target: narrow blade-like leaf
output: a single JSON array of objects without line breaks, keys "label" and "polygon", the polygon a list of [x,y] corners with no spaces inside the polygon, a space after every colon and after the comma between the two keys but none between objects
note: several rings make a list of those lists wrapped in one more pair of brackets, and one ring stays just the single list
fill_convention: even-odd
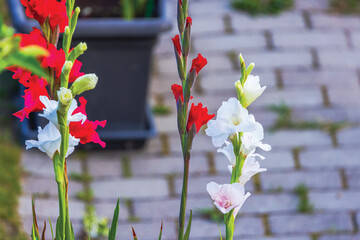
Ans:
[{"label": "narrow blade-like leaf", "polygon": [[54,235],[52,224],[50,217],[49,216],[49,221],[51,233],[52,235],[52,239],[55,240]]},{"label": "narrow blade-like leaf", "polygon": [[158,240],[161,240],[162,236],[163,224],[163,220],[161,224],[160,232]]},{"label": "narrow blade-like leaf", "polygon": [[115,210],[114,211],[114,212],[111,228],[110,228],[108,240],[115,240],[116,236],[117,227],[119,215],[119,199],[118,199]]},{"label": "narrow blade-like leaf", "polygon": [[133,238],[134,240],[138,240],[134,229],[132,226]]},{"label": "narrow blade-like leaf", "polygon": [[186,231],[183,238],[184,240],[188,240],[190,235],[191,226],[192,222],[192,210],[190,210],[190,214],[187,227],[186,230]]},{"label": "narrow blade-like leaf", "polygon": [[42,234],[42,238],[40,239],[45,240],[45,236],[46,226],[46,222],[44,219],[44,226]]}]

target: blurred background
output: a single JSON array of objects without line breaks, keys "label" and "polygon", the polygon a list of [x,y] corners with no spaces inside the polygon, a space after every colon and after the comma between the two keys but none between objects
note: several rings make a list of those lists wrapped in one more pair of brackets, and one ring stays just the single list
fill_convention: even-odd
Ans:
[{"label": "blurred background", "polygon": [[[260,240],[359,240],[360,212],[360,31],[360,2],[355,0],[190,0],[190,15],[193,19],[192,38],[192,58],[199,52],[208,59],[208,64],[201,73],[194,89],[194,101],[203,103],[214,114],[224,100],[236,96],[234,82],[240,78],[238,54],[242,53],[247,63],[256,62],[253,74],[260,76],[261,84],[268,86],[263,95],[250,106],[250,111],[266,130],[264,142],[272,145],[273,150],[262,154],[267,158],[260,163],[269,170],[256,176],[245,188],[252,194],[241,210],[235,233],[237,239]],[[148,118],[145,129],[149,130],[134,140],[122,142],[105,151],[81,149],[68,160],[70,208],[76,233],[86,233],[86,224],[89,220],[97,225],[100,240],[105,217],[111,219],[116,200],[119,196],[121,201],[118,239],[132,239],[131,226],[135,228],[139,239],[156,239],[163,219],[164,223],[163,239],[175,239],[182,177],[182,164],[180,143],[177,131],[175,104],[170,88],[172,84],[179,83],[171,38],[177,34],[176,21],[176,0],[166,0],[165,12],[173,28],[167,32],[168,22],[161,22],[156,31],[157,41],[152,55],[147,53],[150,62],[147,73],[151,81],[137,84],[135,90],[124,90],[135,96],[141,92],[142,104],[141,119]],[[17,239],[27,239],[21,232],[29,233],[31,228],[31,194],[35,192],[37,213],[40,220],[51,219],[54,224],[57,216],[57,194],[51,162],[45,155],[37,151],[25,151],[23,141],[18,144],[13,142],[15,124],[18,120],[10,115],[18,109],[14,101],[20,95],[17,82],[3,75],[0,82],[1,145],[0,152],[0,237],[10,233]],[[230,178],[227,168],[228,162],[213,146],[202,130],[194,141],[191,160],[188,208],[194,210],[191,239],[219,239],[218,225],[223,233],[222,215],[215,209],[205,189],[208,182],[228,183]],[[0,0],[1,12],[11,24],[5,0]],[[126,87],[128,77],[120,74],[114,78]],[[129,100],[118,104],[138,110]],[[83,57],[92,58],[90,38],[89,49]],[[129,29],[127,40],[135,40]],[[92,8],[81,9],[91,15]],[[128,126],[121,130],[131,130],[134,126]],[[119,120],[124,115],[119,111]],[[138,66],[147,68],[145,63]],[[135,49],[143,48],[136,44]]]}]

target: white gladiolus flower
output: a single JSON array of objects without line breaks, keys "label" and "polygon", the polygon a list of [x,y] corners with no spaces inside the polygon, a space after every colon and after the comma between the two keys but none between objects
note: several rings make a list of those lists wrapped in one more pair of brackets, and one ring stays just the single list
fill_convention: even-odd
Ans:
[{"label": "white gladiolus flower", "polygon": [[241,147],[241,151],[244,156],[246,156],[250,154],[255,152],[256,148],[258,147],[265,151],[270,151],[272,147],[268,144],[264,144],[260,141],[264,139],[264,130],[262,126],[259,122],[256,122],[252,114],[250,117],[250,121],[255,125],[255,130],[250,132],[244,132],[241,138],[242,143]]},{"label": "white gladiolus flower", "polygon": [[211,197],[214,201],[215,206],[224,214],[228,213],[234,209],[233,215],[236,216],[241,207],[245,201],[251,194],[245,192],[244,186],[239,183],[228,184],[220,185],[214,182],[207,183],[207,190]]},{"label": "white gladiolus flower", "polygon": [[263,172],[268,170],[265,168],[260,168],[260,165],[258,161],[257,162],[255,156],[262,158],[262,156],[257,154],[253,154],[247,156],[244,162],[244,164],[242,168],[241,175],[239,178],[239,182],[241,185],[245,185],[250,179],[253,176],[258,173]]},{"label": "white gladiolus flower", "polygon": [[230,143],[228,143],[225,147],[218,149],[217,152],[222,153],[225,155],[225,156],[229,161],[231,165],[229,167],[233,168],[236,164],[236,154],[235,156],[233,145]]},{"label": "white gladiolus flower", "polygon": [[[59,127],[58,125],[57,112],[58,106],[58,102],[54,100],[50,100],[47,96],[40,96],[40,101],[44,104],[45,108],[43,109],[43,113],[39,114],[39,116],[46,118],[56,126]],[[81,113],[77,113],[73,115],[74,110],[78,107],[77,102],[75,99],[73,99],[68,111],[67,121],[68,125],[71,122],[77,122],[82,121],[83,124],[86,119],[87,119],[86,115],[85,115]]]},{"label": "white gladiolus flower", "polygon": [[[25,142],[26,146],[26,150],[36,147],[37,148],[41,151],[45,153],[52,159],[56,151],[60,152],[61,139],[61,135],[59,131],[56,127],[52,122],[49,122],[42,130],[40,126],[39,128],[38,137],[38,141],[34,140],[28,140]],[[74,150],[75,148],[78,144],[80,140],[73,137],[73,136],[69,135],[69,147],[67,153],[65,157],[69,156]]]},{"label": "white gladiolus flower", "polygon": [[239,101],[235,98],[230,98],[227,102],[223,102],[221,106],[217,112],[217,120],[210,120],[208,123],[208,127],[206,130],[206,134],[211,137],[212,137],[212,141],[215,147],[221,147],[225,143],[228,138],[236,133],[241,132],[247,132],[255,130],[255,124],[250,121],[250,116],[247,109],[243,108]]},{"label": "white gladiolus flower", "polygon": [[248,106],[262,94],[266,88],[266,86],[262,87],[261,87],[260,83],[260,79],[259,76],[257,76],[249,75],[247,79],[244,84],[243,89],[243,96],[241,99],[242,103],[245,108]]}]

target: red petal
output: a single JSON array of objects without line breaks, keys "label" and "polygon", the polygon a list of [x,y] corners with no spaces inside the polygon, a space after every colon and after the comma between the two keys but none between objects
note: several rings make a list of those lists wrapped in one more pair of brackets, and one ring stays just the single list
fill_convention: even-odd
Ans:
[{"label": "red petal", "polygon": [[197,73],[198,74],[201,70],[207,63],[206,57],[205,59],[201,54],[198,54],[197,58],[193,59],[192,63],[192,67],[191,67],[190,71],[194,71],[192,70],[195,69]]},{"label": "red petal", "polygon": [[172,39],[173,43],[176,50],[179,56],[180,54],[181,56],[181,47],[179,35],[177,35],[173,38]]},{"label": "red petal", "polygon": [[208,110],[205,106],[203,109],[203,105],[200,103],[196,106],[192,103],[188,119],[187,127],[187,131],[189,131],[192,125],[195,124],[197,132],[197,134],[203,125],[204,125],[215,116],[215,114],[209,115],[208,114]]},{"label": "red petal", "polygon": [[183,102],[184,100],[183,94],[183,90],[182,86],[177,84],[173,84],[171,88],[171,89],[173,92],[173,94],[176,100],[177,103],[179,99],[179,96]]},{"label": "red petal", "polygon": [[[105,127],[107,121],[106,120],[102,121],[92,121],[86,120],[83,124],[80,122],[71,122],[69,128],[70,126],[70,134],[76,138],[80,139],[80,144],[85,144],[91,142],[100,144],[104,149],[106,145],[106,143],[101,140],[98,134],[95,130],[96,130],[98,126]],[[74,110],[73,114],[80,113],[81,113],[87,116],[85,108],[87,103],[86,99],[82,97],[79,98],[80,106],[76,109]]]}]

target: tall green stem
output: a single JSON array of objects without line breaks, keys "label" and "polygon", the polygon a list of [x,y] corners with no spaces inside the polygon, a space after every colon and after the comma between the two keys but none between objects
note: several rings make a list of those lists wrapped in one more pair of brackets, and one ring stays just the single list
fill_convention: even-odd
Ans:
[{"label": "tall green stem", "polygon": [[179,232],[178,239],[180,240],[182,239],[184,235],[185,223],[186,207],[187,201],[188,181],[189,172],[190,154],[186,154],[184,157],[184,163],[183,182],[181,198],[180,210],[179,219]]}]

